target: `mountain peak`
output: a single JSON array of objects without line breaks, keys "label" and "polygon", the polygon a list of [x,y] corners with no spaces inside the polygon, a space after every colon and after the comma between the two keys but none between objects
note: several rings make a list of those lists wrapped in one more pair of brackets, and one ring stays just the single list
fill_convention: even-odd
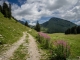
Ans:
[{"label": "mountain peak", "polygon": [[50,20],[42,24],[41,26],[48,29],[47,32],[52,33],[56,33],[61,32],[59,33],[64,32],[69,28],[70,28],[74,26],[75,26],[77,25],[71,22],[60,18],[52,17]]}]

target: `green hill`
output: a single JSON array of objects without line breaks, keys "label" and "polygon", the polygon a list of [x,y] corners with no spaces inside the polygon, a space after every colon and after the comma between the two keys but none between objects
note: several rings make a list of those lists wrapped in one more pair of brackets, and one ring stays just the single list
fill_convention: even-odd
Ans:
[{"label": "green hill", "polygon": [[48,33],[60,33],[58,32],[62,33],[60,32],[65,32],[67,29],[72,27],[76,25],[76,24],[73,23],[69,21],[62,19],[54,17],[52,18],[48,21],[42,24],[41,25],[42,28],[44,28],[44,31],[46,27]]},{"label": "green hill", "polygon": [[6,44],[4,43],[11,44],[18,40],[20,36],[21,38],[23,31],[26,31],[28,29],[26,27],[18,22],[11,18],[12,19],[6,18],[4,17],[3,14],[0,13],[0,44]]}]

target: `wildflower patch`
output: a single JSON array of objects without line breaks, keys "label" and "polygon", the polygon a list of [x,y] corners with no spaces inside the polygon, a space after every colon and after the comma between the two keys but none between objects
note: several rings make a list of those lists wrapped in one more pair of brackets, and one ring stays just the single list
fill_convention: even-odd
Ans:
[{"label": "wildflower patch", "polygon": [[50,37],[45,33],[39,32],[38,33],[38,43],[39,41],[44,48],[49,48]]},{"label": "wildflower patch", "polygon": [[58,60],[62,59],[60,60],[66,60],[66,58],[68,58],[70,54],[70,47],[68,43],[66,41],[62,40],[58,40],[54,42],[54,46],[56,47],[52,50],[51,57],[51,59]]}]

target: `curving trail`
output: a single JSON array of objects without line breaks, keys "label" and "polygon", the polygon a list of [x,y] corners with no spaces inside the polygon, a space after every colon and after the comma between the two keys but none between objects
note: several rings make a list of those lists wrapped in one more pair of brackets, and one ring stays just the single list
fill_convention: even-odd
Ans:
[{"label": "curving trail", "polygon": [[29,42],[28,51],[30,57],[26,60],[40,60],[40,54],[38,50],[37,43],[36,45],[36,40],[29,34],[28,33],[29,38]]},{"label": "curving trail", "polygon": [[23,35],[16,43],[12,44],[12,46],[5,52],[0,56],[0,60],[9,60],[10,57],[14,55],[12,54],[16,51],[14,50],[17,50],[19,46],[23,43],[24,43],[24,41],[26,38],[26,32],[23,32]]}]

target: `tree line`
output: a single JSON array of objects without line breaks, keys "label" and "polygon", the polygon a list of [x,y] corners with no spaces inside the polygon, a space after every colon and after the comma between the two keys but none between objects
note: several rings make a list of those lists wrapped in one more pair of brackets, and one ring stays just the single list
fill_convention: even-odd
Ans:
[{"label": "tree line", "polygon": [[8,6],[8,4],[4,2],[2,6],[0,4],[0,12],[5,16],[3,17],[10,18],[10,20],[12,16],[11,13],[11,6],[10,2]]},{"label": "tree line", "polygon": [[40,26],[39,22],[37,21],[36,25],[34,29],[38,32],[40,32],[41,29]]},{"label": "tree line", "polygon": [[80,26],[75,26],[71,28],[70,28],[65,31],[65,34],[80,34]]}]

